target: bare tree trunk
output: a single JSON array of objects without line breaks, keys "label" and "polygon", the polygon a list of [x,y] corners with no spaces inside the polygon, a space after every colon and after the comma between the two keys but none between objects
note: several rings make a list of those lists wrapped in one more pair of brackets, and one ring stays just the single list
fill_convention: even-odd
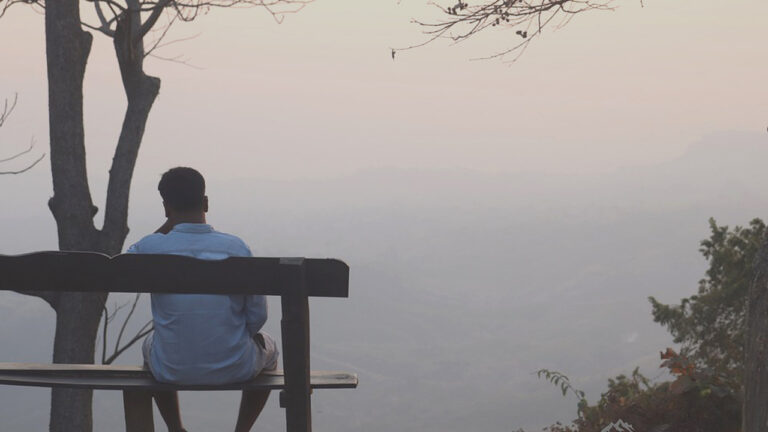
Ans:
[{"label": "bare tree trunk", "polygon": [[745,353],[744,400],[742,416],[742,432],[768,432],[768,241],[762,245],[755,262],[755,276],[749,289],[747,325],[747,337]]},{"label": "bare tree trunk", "polygon": [[[135,164],[149,114],[160,88],[160,79],[145,74],[143,69],[144,51],[143,36],[141,28],[141,18],[138,12],[126,12],[118,20],[114,36],[114,46],[128,103],[120,135],[110,171],[103,231],[103,248],[120,251],[128,231],[127,220],[127,211],[131,181]],[[137,0],[128,0],[127,4],[135,10],[139,10],[140,6]]]},{"label": "bare tree trunk", "polygon": [[[78,0],[58,0],[46,3],[45,16],[49,95],[49,116],[51,159],[54,195],[48,203],[57,225],[60,250],[98,251],[112,255],[120,253],[127,233],[127,211],[130,186],[136,159],[150,109],[159,91],[160,80],[143,74],[143,38],[139,31],[140,18],[137,12],[122,15],[115,37],[115,47],[128,100],[128,105],[110,173],[104,227],[99,232],[92,221],[98,209],[93,204],[87,180],[83,118],[83,79],[93,37],[81,28]],[[97,331],[107,295],[72,293],[61,295],[45,293],[39,295],[52,305],[57,314],[53,356],[54,363],[93,363]],[[50,432],[90,432],[92,428],[92,391],[53,389],[51,399]]]},{"label": "bare tree trunk", "polygon": [[[53,361],[57,363],[93,363],[94,355],[94,342],[102,311],[102,307],[107,296],[102,294],[71,293],[60,298],[57,307],[57,314]],[[92,391],[66,389],[52,389],[50,428],[50,432],[86,432],[92,430],[92,411],[91,407]]]},{"label": "bare tree trunk", "polygon": [[[48,203],[57,224],[60,250],[88,250],[97,241],[97,232],[93,224],[93,217],[96,211],[91,199],[86,172],[83,119],[83,79],[93,37],[81,29],[78,0],[60,0],[46,3],[45,17],[47,66],[49,89],[49,117],[51,161],[54,195]],[[53,355],[54,362],[67,363],[93,363],[95,329],[98,325],[105,299],[104,295],[68,294],[51,299],[57,315]],[[51,399],[50,430],[54,432],[89,432],[92,428],[91,391],[53,389]]]}]

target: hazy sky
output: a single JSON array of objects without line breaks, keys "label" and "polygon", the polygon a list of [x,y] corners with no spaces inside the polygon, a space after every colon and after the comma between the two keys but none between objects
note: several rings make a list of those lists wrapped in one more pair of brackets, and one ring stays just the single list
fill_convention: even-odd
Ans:
[{"label": "hazy sky", "polygon": [[[410,18],[439,19],[438,13],[423,0],[379,1],[319,0],[279,25],[260,9],[215,10],[191,24],[177,25],[169,39],[199,36],[160,50],[162,56],[182,55],[201,70],[150,58],[145,69],[162,79],[161,93],[152,111],[137,169],[138,175],[155,175],[170,165],[190,164],[210,175],[229,177],[293,178],[343,175],[372,167],[461,168],[495,171],[591,172],[669,159],[682,153],[690,143],[717,130],[763,131],[768,123],[765,77],[767,62],[762,46],[768,35],[764,20],[768,4],[758,0],[743,0],[731,3],[703,1],[617,1],[613,12],[593,12],[576,17],[567,27],[544,34],[514,65],[496,61],[469,61],[474,57],[490,54],[519,40],[511,31],[494,32],[458,47],[439,43],[391,57],[389,49],[423,41],[423,36]],[[9,41],[1,47],[0,96],[20,95],[18,110],[0,134],[0,150],[7,152],[22,148],[33,135],[43,148],[47,143],[46,91],[42,16],[20,4],[0,22],[0,40]],[[109,39],[97,34],[86,77],[86,120],[90,173],[96,184],[104,178],[119,128],[125,103]]]}]

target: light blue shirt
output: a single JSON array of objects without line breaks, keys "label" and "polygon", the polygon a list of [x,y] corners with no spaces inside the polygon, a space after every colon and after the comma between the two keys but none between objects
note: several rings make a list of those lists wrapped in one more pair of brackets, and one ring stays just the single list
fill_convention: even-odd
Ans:
[{"label": "light blue shirt", "polygon": [[[267,319],[266,300],[264,296],[250,295],[151,294],[151,304],[154,326],[149,366],[155,378],[162,382],[192,384],[221,384],[249,380],[256,371],[257,352],[252,336],[259,331]],[[145,237],[128,249],[126,253],[181,255],[210,260],[224,259],[231,256],[252,256],[250,249],[242,240],[235,236],[215,231],[210,225],[185,223],[176,225],[168,234],[152,234]]]}]

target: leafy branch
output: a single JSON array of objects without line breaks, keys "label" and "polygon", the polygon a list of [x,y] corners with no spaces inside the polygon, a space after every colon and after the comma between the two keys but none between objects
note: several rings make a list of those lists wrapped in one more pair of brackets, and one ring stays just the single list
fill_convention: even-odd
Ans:
[{"label": "leafy branch", "polygon": [[569,392],[578,398],[578,412],[581,413],[588,408],[588,403],[585,397],[585,392],[574,387],[567,376],[561,372],[545,369],[541,369],[536,372],[538,379],[543,378],[559,388],[565,398]]},{"label": "leafy branch", "polygon": [[568,392],[570,392],[580,399],[585,399],[585,392],[577,389],[571,384],[569,378],[563,373],[546,369],[541,369],[536,372],[538,379],[543,378],[554,385],[560,387],[563,396],[566,396]]}]

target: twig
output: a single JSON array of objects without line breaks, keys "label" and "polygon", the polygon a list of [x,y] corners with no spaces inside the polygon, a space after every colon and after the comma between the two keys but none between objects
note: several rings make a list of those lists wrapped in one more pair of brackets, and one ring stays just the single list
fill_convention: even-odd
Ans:
[{"label": "twig", "polygon": [[[3,108],[1,113],[0,111],[0,126],[1,128],[10,116],[16,107],[18,100],[18,94],[15,92],[12,103],[9,105],[7,98],[3,103]],[[0,175],[12,175],[24,173],[36,165],[45,157],[45,153],[44,153],[28,166],[20,170],[0,171]],[[14,160],[32,151],[35,145],[34,137],[31,139],[29,147],[25,150],[7,157],[0,159],[0,163],[2,163]]]},{"label": "twig", "polygon": [[116,318],[119,311],[128,306],[128,302],[116,306],[111,313],[106,307],[103,309],[102,344],[102,351],[101,360],[102,364],[111,364],[115,360],[124,352],[149,333],[153,331],[153,322],[151,319],[143,325],[130,340],[123,345],[121,343],[129,322],[136,311],[137,305],[140,299],[140,294],[136,294],[132,302],[130,302],[131,306],[121,325],[111,354],[107,357],[108,334],[109,324]]},{"label": "twig", "polygon": [[140,293],[137,293],[132,304],[130,309],[121,327],[116,340],[115,345],[115,351],[117,351],[121,340],[127,325],[134,313],[138,302],[140,298]]},{"label": "twig", "polygon": [[6,158],[0,159],[0,163],[9,161],[13,160],[30,152],[34,147],[34,140],[32,140],[29,147],[27,149],[20,152],[16,154]]},{"label": "twig", "polygon": [[102,341],[102,358],[101,360],[102,364],[105,364],[106,358],[107,336],[108,324],[110,322],[108,309],[104,305],[103,310],[103,314],[104,318],[103,318]]},{"label": "twig", "polygon": [[[0,171],[0,175],[14,175],[21,174],[28,171],[40,162],[47,154],[43,153],[34,161],[29,165],[24,168],[17,170]],[[20,152],[11,156],[0,159],[0,163],[8,162],[9,161],[14,160],[30,152],[35,147],[35,143],[34,138],[30,141],[30,145],[27,149]],[[15,101],[13,105],[15,107]],[[7,113],[11,113],[8,110]],[[7,115],[4,117],[7,118]]]},{"label": "twig", "polygon": [[206,68],[189,63],[189,59],[183,59],[182,55],[178,55],[174,57],[166,57],[160,56],[156,54],[151,54],[150,57],[160,60],[179,64],[190,67],[194,69],[200,70],[204,70]]},{"label": "twig", "polygon": [[0,170],[0,175],[14,175],[23,173],[30,170],[32,168],[40,162],[46,155],[44,152],[41,156],[30,165],[24,168],[19,170],[1,171]]},{"label": "twig", "polygon": [[503,57],[513,52],[518,52],[517,59],[535,37],[540,36],[555,16],[566,14],[563,23],[567,23],[573,15],[589,10],[613,10],[609,5],[612,0],[603,0],[596,2],[589,0],[487,0],[483,3],[471,5],[463,0],[459,0],[455,5],[447,7],[432,3],[444,16],[443,20],[428,22],[416,20],[411,21],[425,28],[423,33],[429,37],[423,42],[402,48],[396,48],[392,51],[408,50],[424,46],[440,39],[447,39],[455,44],[467,40],[473,36],[494,27],[517,29],[516,35],[522,37],[522,41],[514,43],[511,47],[490,55],[473,59],[476,60]]},{"label": "twig", "polygon": [[17,104],[18,98],[18,94],[15,92],[13,101],[9,107],[7,98],[3,104],[3,109],[1,114],[0,112],[0,126],[1,128],[7,119],[11,114],[15,108]]},{"label": "twig", "polygon": [[110,357],[103,361],[103,364],[110,364],[118,357],[137,342],[150,333],[154,330],[153,323],[151,320],[146,323],[142,327],[132,339],[122,347],[114,352]]}]

